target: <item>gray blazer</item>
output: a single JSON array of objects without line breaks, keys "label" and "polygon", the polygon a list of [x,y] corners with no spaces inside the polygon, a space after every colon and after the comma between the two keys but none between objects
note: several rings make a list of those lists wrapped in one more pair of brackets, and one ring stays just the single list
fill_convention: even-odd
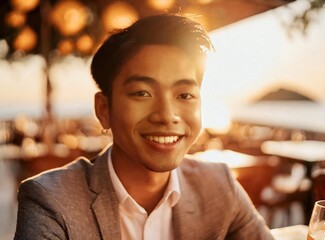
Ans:
[{"label": "gray blazer", "polygon": [[[18,197],[19,201],[17,225],[15,239],[88,239],[104,239],[117,240],[121,239],[119,223],[118,201],[108,174],[107,151],[92,161],[82,158],[75,161],[63,167],[46,172],[26,180],[20,185]],[[181,199],[173,209],[173,219],[175,239],[180,240],[205,239],[209,240],[216,239],[260,240],[273,239],[263,220],[253,206],[247,195],[239,185],[232,177],[227,165],[214,163],[206,163],[188,159],[184,159],[178,169],[181,192]]]}]

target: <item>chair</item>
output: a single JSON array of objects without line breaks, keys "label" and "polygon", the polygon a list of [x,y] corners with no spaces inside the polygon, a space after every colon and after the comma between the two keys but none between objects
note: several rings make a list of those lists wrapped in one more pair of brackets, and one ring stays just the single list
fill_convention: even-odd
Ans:
[{"label": "chair", "polygon": [[234,168],[232,170],[236,178],[248,194],[252,201],[255,206],[258,207],[264,204],[264,200],[260,197],[262,197],[262,193],[265,188],[271,184],[273,178],[277,171],[278,167],[277,163],[274,163],[273,159],[266,157],[259,157],[260,163],[253,166]]},{"label": "chair", "polygon": [[323,199],[325,199],[325,168],[316,168],[312,173],[312,180],[313,186],[312,184],[313,194],[313,198],[315,201]]},{"label": "chair", "polygon": [[269,187],[263,190],[261,198],[264,203],[264,207],[266,222],[271,228],[289,226],[289,225],[304,224],[306,220],[306,215],[307,213],[303,207],[306,206],[311,184],[310,180],[306,176],[306,170],[303,164],[291,163],[283,161],[278,169],[278,172],[274,174],[273,178]]}]

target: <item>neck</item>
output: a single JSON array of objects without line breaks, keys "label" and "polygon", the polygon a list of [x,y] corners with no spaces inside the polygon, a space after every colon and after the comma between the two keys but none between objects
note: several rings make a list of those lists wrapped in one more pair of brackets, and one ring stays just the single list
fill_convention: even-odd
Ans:
[{"label": "neck", "polygon": [[162,198],[169,180],[170,172],[166,172],[160,173],[151,171],[142,166],[139,168],[131,168],[129,165],[125,164],[121,161],[112,159],[112,162],[116,173],[125,188],[132,198],[150,214],[154,209]]}]

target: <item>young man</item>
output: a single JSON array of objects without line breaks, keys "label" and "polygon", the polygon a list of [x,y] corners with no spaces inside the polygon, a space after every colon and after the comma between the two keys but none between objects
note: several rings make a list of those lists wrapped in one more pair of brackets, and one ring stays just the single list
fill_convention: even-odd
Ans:
[{"label": "young man", "polygon": [[210,41],[201,25],[183,16],[167,14],[162,14],[141,19],[128,28],[113,35],[106,40],[94,56],[91,68],[93,76],[101,91],[95,95],[95,108],[96,114],[104,129],[111,129],[113,134],[113,145],[93,160],[80,159],[62,168],[47,172],[27,180],[21,184],[19,192],[19,202],[18,221],[15,239],[183,239],[273,239],[267,227],[252,205],[246,194],[233,178],[225,165],[200,162],[183,158],[199,134],[201,127],[200,104],[200,87],[203,75],[206,52],[212,48]]}]

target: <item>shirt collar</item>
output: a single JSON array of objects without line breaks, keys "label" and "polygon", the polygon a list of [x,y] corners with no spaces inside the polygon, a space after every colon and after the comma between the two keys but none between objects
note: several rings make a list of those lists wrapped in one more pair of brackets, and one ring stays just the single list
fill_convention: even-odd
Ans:
[{"label": "shirt collar", "polygon": [[[168,184],[165,191],[164,195],[162,199],[158,205],[164,202],[165,201],[169,201],[171,207],[175,206],[179,200],[181,195],[179,181],[177,171],[178,170],[174,169],[171,172]],[[121,204],[123,204],[128,201],[125,200],[129,199],[133,201],[132,202],[136,203],[134,199],[130,196],[124,187],[117,175],[115,171],[112,163],[111,154],[112,147],[110,147],[108,151],[108,167],[111,180],[119,202]]]},{"label": "shirt collar", "polygon": [[176,168],[175,170],[174,168],[171,172],[168,184],[165,191],[164,195],[163,200],[168,199],[170,202],[170,206],[172,207],[176,205],[180,198],[180,188],[178,176]]}]

